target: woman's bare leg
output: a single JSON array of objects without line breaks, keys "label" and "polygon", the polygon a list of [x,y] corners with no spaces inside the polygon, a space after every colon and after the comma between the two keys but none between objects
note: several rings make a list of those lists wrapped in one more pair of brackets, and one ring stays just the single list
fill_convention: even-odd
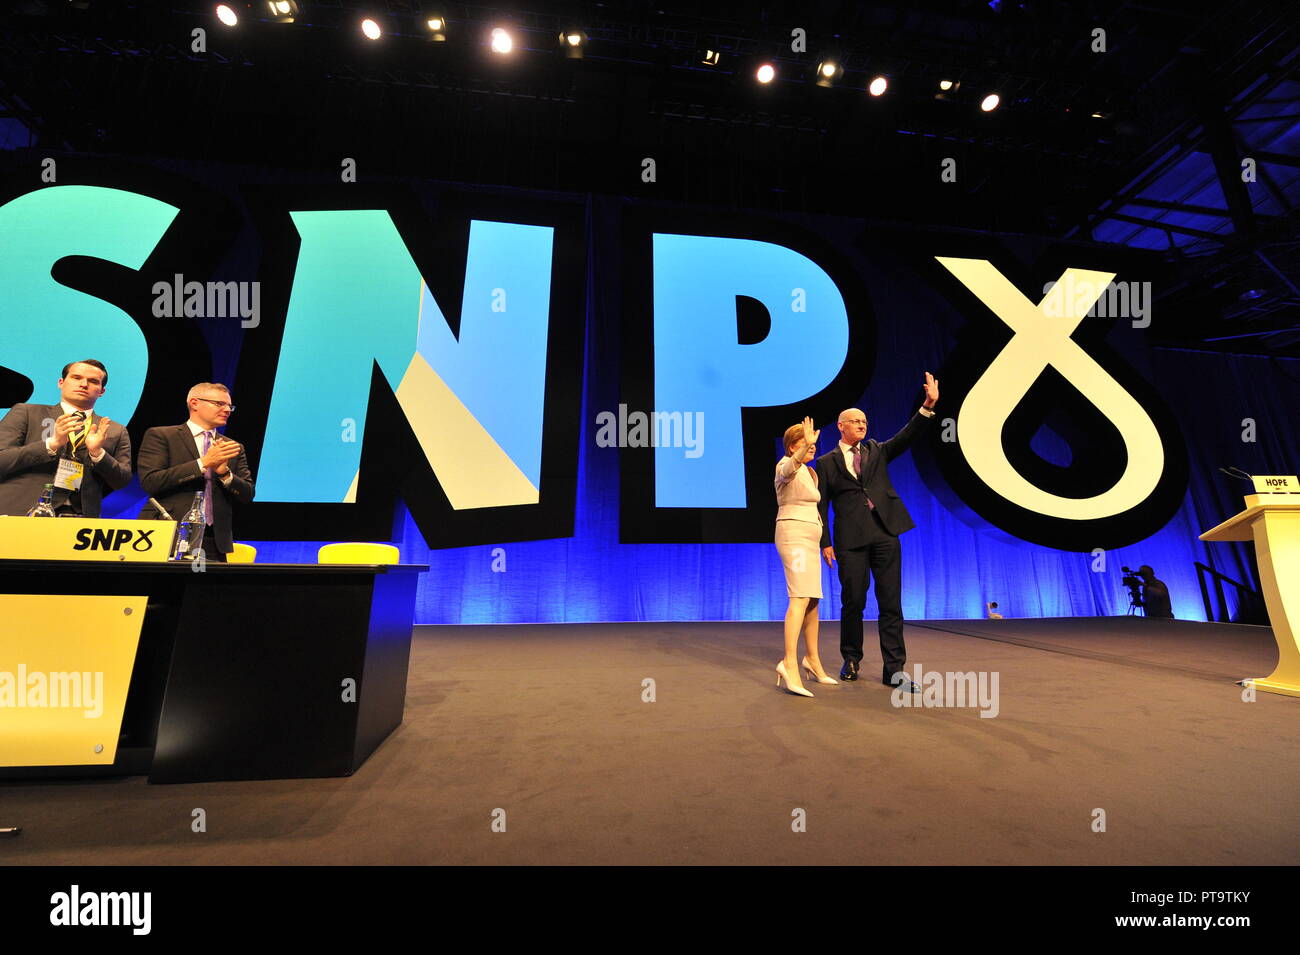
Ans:
[{"label": "woman's bare leg", "polygon": [[784,638],[785,650],[783,664],[790,686],[803,688],[800,673],[800,663],[798,655],[798,640],[806,615],[806,609],[810,598],[790,597],[784,621]]},{"label": "woman's bare leg", "polygon": [[818,646],[819,622],[819,598],[809,598],[803,621],[803,630],[807,651],[807,657],[813,671],[819,678],[825,678],[826,675],[819,657]]}]

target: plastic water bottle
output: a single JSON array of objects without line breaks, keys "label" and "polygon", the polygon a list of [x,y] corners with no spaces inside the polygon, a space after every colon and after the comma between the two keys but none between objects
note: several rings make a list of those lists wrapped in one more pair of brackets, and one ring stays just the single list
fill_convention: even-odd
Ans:
[{"label": "plastic water bottle", "polygon": [[183,518],[179,526],[174,560],[193,560],[202,546],[204,533],[206,526],[204,511],[204,491],[198,491],[195,495],[193,506]]},{"label": "plastic water bottle", "polygon": [[27,513],[27,517],[56,517],[52,502],[54,488],[54,484],[45,484],[42,493],[37,503]]}]

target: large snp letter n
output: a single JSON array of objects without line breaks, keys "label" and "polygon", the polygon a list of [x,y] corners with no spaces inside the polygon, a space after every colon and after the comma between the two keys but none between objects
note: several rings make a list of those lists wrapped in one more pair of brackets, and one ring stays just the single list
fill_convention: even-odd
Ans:
[{"label": "large snp letter n", "polygon": [[[290,214],[301,239],[258,477],[259,501],[355,503],[372,368],[378,362],[453,509],[537,504],[539,495],[553,228],[476,220],[471,223],[458,338],[454,336],[388,213],[381,210],[299,211]],[[348,420],[355,422],[356,440],[342,440]]]}]

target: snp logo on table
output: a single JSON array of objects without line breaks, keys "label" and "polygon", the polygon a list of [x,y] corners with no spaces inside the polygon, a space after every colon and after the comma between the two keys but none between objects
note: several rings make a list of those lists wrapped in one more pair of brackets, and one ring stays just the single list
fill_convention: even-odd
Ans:
[{"label": "snp logo on table", "polygon": [[151,930],[151,892],[82,892],[77,884],[73,884],[68,892],[56,892],[51,897],[50,923],[54,926],[130,926],[134,935],[148,935]]},{"label": "snp logo on table", "polygon": [[106,530],[93,530],[89,528],[82,528],[76,535],[77,544],[72,547],[73,551],[94,550],[120,550],[129,542],[135,551],[148,551],[153,545],[151,539],[154,529],[132,531],[128,529]]}]

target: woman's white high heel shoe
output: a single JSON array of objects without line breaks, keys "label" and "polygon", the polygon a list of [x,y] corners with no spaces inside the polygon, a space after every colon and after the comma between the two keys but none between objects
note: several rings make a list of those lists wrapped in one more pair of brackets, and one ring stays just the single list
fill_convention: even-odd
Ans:
[{"label": "woman's white high heel shoe", "polygon": [[786,683],[786,687],[787,691],[793,694],[811,698],[814,696],[811,692],[804,688],[791,685],[786,671],[784,667],[784,661],[782,660],[776,665],[777,679],[777,686],[780,687],[783,678]]},{"label": "woman's white high heel shoe", "polygon": [[805,656],[802,661],[802,666],[805,671],[808,678],[812,679],[821,684],[830,685],[839,685],[840,682],[828,676],[819,676],[815,673],[810,665],[807,657]]}]

